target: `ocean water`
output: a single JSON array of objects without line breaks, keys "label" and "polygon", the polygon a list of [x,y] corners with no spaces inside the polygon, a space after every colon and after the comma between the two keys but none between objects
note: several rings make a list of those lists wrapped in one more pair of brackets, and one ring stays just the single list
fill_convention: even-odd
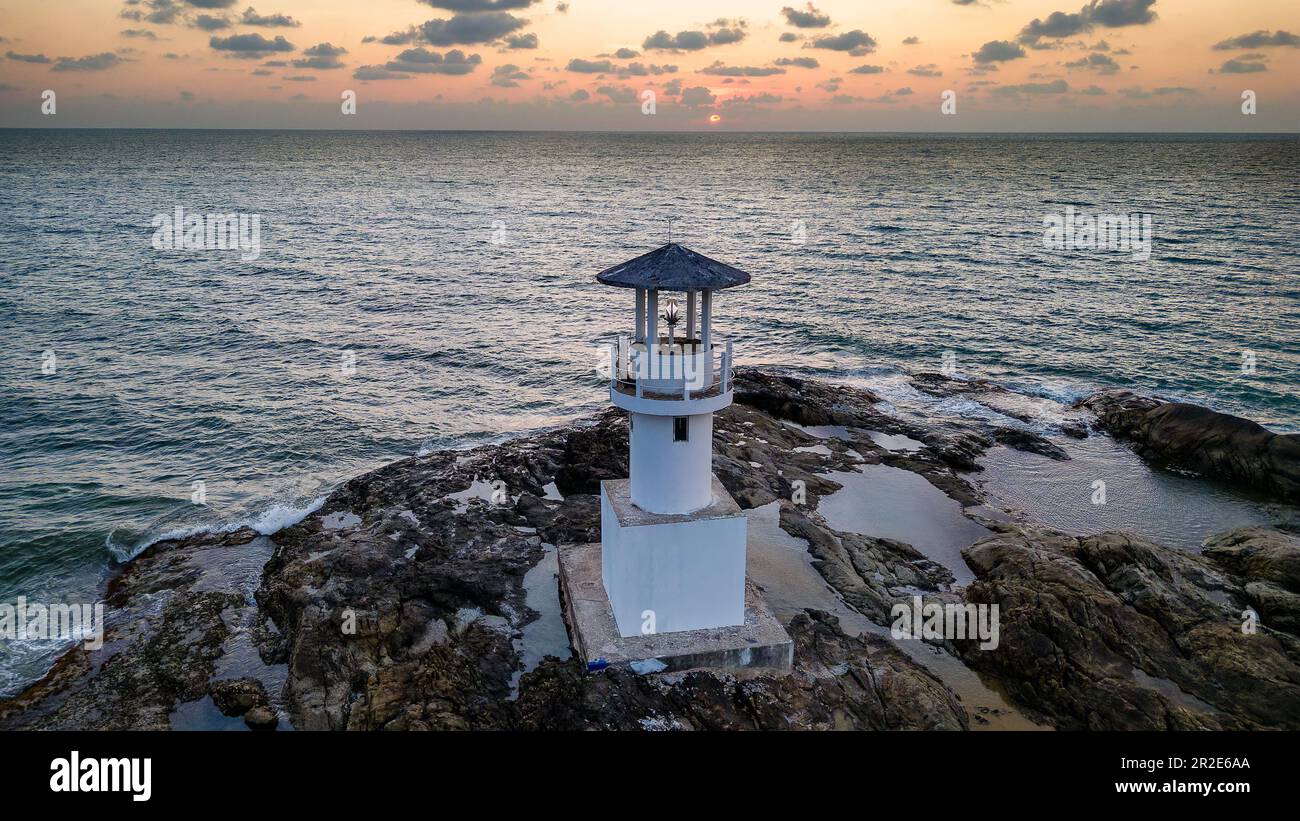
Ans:
[{"label": "ocean water", "polygon": [[[1300,253],[1296,240],[1300,143],[1295,137],[524,134],[157,131],[0,131],[0,316],[5,367],[0,372],[0,601],[94,601],[109,568],[163,535],[249,523],[268,533],[303,516],[340,479],[421,450],[483,442],[563,422],[604,405],[598,342],[631,327],[632,294],[596,285],[594,273],[673,239],[753,273],[753,285],[720,294],[715,309],[717,332],[734,340],[738,360],[860,381],[940,366],[949,351],[959,373],[1066,400],[1109,385],[1187,399],[1253,418],[1278,430],[1300,430]],[[1072,207],[1082,214],[1151,214],[1155,241],[1148,261],[1117,251],[1050,251],[1042,244],[1044,218]],[[192,214],[235,213],[258,217],[259,252],[155,249],[154,219],[180,207]],[[0,695],[39,675],[59,646],[0,646]]]}]

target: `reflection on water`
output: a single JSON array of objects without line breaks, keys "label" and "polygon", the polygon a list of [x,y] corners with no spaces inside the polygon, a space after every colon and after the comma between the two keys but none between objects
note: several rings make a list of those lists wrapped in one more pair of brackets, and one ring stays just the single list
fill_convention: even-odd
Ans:
[{"label": "reflection on water", "polygon": [[[1118,529],[1133,532],[1164,545],[1197,550],[1207,536],[1240,527],[1300,522],[1295,507],[1260,501],[1229,487],[1177,472],[1151,469],[1138,455],[1108,436],[1096,435],[1084,440],[1061,438],[1053,440],[1070,454],[1071,461],[1055,461],[1039,455],[996,446],[979,460],[985,472],[968,476],[986,491],[991,505],[1024,511],[1031,519],[1077,536]],[[1104,482],[1105,504],[1094,504],[1094,497],[1100,500],[1098,481]]]}]

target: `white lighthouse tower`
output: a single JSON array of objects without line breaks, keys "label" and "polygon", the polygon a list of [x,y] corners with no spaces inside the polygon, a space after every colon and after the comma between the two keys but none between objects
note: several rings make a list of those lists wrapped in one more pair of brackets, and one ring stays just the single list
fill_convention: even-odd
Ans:
[{"label": "white lighthouse tower", "polygon": [[746,518],[712,472],[713,414],[732,403],[732,346],[714,335],[712,313],[715,292],[750,282],[749,274],[672,243],[597,275],[600,283],[635,291],[634,331],[620,338],[612,353],[611,402],[629,412],[630,479],[601,483],[602,579],[619,633],[628,636],[743,625],[745,618]]},{"label": "white lighthouse tower", "polygon": [[713,309],[716,292],[751,282],[749,274],[671,243],[597,275],[599,283],[634,291],[633,330],[611,346],[610,400],[629,413],[630,478],[601,482],[601,543],[564,547],[558,556],[564,607],[575,649],[591,670],[624,663],[640,673],[708,666],[790,669],[794,643],[746,576],[747,518],[712,471],[713,415],[733,402],[732,346],[713,333]]}]

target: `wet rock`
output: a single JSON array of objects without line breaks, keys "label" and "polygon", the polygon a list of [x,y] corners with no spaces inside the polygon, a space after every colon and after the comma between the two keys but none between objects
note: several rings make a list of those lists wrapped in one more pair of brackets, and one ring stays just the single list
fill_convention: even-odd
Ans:
[{"label": "wet rock", "polygon": [[1241,609],[1249,598],[1243,580],[1208,558],[1172,549],[1126,534],[1108,533],[1080,538],[1031,525],[989,523],[1000,532],[975,544],[963,553],[978,579],[966,590],[969,602],[1000,605],[1000,640],[997,649],[979,650],[976,641],[956,642],[967,663],[1001,681],[1013,698],[1064,729],[1235,729],[1265,727],[1300,728],[1300,647],[1292,637],[1263,627],[1254,635],[1242,631]]},{"label": "wet rock", "polygon": [[279,720],[275,712],[266,706],[257,706],[247,711],[244,715],[245,724],[251,729],[257,731],[267,731],[274,730],[278,726]]},{"label": "wet rock", "polygon": [[1155,464],[1192,470],[1205,476],[1249,486],[1284,501],[1300,501],[1300,434],[1276,434],[1249,420],[1186,403],[1169,403],[1123,390],[1113,390],[1094,394],[1077,404],[1097,414],[1098,425],[1118,438],[1128,440],[1139,455]]},{"label": "wet rock", "polygon": [[213,702],[223,715],[234,717],[244,715],[254,708],[269,706],[269,700],[263,684],[258,680],[250,678],[218,680],[210,684],[210,692]]},{"label": "wet rock", "polygon": [[1040,435],[1022,429],[1006,427],[999,427],[994,430],[994,436],[997,442],[1013,449],[1039,454],[1058,461],[1066,461],[1070,459],[1069,455],[1061,448]]},{"label": "wet rock", "polygon": [[643,676],[619,668],[587,676],[576,662],[548,662],[525,677],[520,703],[520,727],[524,729],[712,730],[773,729],[814,730],[843,729],[969,729],[969,719],[959,700],[937,679],[883,639],[873,636],[851,637],[844,634],[833,617],[819,611],[809,611],[793,618],[788,629],[796,644],[794,670],[788,675],[753,673],[745,675],[706,670]]},{"label": "wet rock", "polygon": [[1242,528],[1212,537],[1206,541],[1203,553],[1209,559],[1242,579],[1248,599],[1264,623],[1271,627],[1300,637],[1300,536],[1266,528]]}]

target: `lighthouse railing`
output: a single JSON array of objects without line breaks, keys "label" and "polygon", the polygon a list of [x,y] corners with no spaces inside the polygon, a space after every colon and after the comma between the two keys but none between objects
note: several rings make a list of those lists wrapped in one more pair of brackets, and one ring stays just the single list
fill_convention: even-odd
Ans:
[{"label": "lighthouse railing", "polygon": [[679,340],[672,344],[661,342],[654,345],[632,341],[625,334],[610,344],[610,381],[612,390],[638,397],[683,399],[700,398],[730,391],[732,383],[732,365],[734,358],[731,343],[714,337],[712,345],[705,349],[700,340]]}]

